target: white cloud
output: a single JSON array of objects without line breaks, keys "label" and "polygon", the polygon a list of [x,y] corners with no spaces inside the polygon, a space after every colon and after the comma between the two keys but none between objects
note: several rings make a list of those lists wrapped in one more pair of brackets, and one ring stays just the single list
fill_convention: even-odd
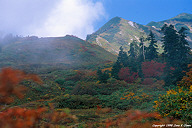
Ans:
[{"label": "white cloud", "polygon": [[0,0],[0,8],[4,9],[0,13],[0,25],[3,24],[3,27],[0,26],[0,30],[7,32],[12,32],[12,33],[26,36],[27,35],[36,35],[41,37],[50,36],[64,36],[67,34],[75,35],[82,38],[85,38],[87,34],[93,33],[94,29],[94,24],[98,21],[105,17],[105,11],[103,5],[101,1],[85,0],[54,0],[54,2],[47,0],[16,0],[18,1],[12,0]]},{"label": "white cloud", "polygon": [[[52,10],[56,3],[49,0],[0,0],[0,31],[2,31],[5,33],[11,33],[20,35],[27,35],[31,33],[32,33],[33,29],[40,26],[44,21],[48,15]],[[31,27],[32,25],[33,27],[33,28]]]}]

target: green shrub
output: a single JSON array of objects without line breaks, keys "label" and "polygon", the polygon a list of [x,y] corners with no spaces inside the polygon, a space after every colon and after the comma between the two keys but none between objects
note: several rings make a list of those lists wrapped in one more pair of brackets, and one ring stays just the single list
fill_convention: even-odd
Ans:
[{"label": "green shrub", "polygon": [[149,111],[153,109],[153,104],[154,100],[157,100],[160,94],[164,94],[164,91],[157,91],[155,92],[146,90],[141,86],[134,85],[130,85],[130,87],[128,88],[121,88],[121,89],[114,92],[110,95],[98,95],[99,98],[103,104],[101,104],[102,106],[107,107],[116,108],[124,110],[131,109],[131,108],[136,109],[140,109]]},{"label": "green shrub", "polygon": [[54,81],[60,85],[63,85],[65,82],[65,80],[63,79],[57,79]]},{"label": "green shrub", "polygon": [[124,89],[117,91],[113,93],[110,95],[99,95],[99,98],[103,104],[101,105],[104,107],[109,107],[115,109],[113,108],[123,109],[121,110],[126,110],[130,109],[132,104],[129,104],[132,102],[123,100],[120,98],[123,97],[124,92],[128,90],[122,90]]},{"label": "green shrub", "polygon": [[105,95],[109,95],[118,90],[122,88],[123,87],[128,87],[128,84],[124,81],[117,80],[113,78],[111,78],[107,80],[107,83],[96,84],[95,86],[98,94]]},{"label": "green shrub", "polygon": [[96,89],[95,88],[95,83],[93,82],[78,82],[74,89],[72,90],[71,94],[78,95],[85,95],[83,94],[92,95],[96,95],[97,93]]},{"label": "green shrub", "polygon": [[63,108],[78,109],[84,109],[96,107],[96,104],[97,106],[100,102],[101,101],[97,98],[89,95],[72,95],[66,94],[66,95],[55,98],[54,102],[56,103],[56,107],[59,108]]},{"label": "green shrub", "polygon": [[155,105],[156,104],[154,107],[156,111],[160,113],[162,117],[172,117],[178,119],[180,119],[188,123],[192,123],[192,104],[191,100],[192,94],[192,85],[190,89],[187,89],[179,88],[172,90],[174,89],[167,91],[167,94],[160,97],[158,101],[155,101]]},{"label": "green shrub", "polygon": [[65,81],[64,84],[64,86],[75,86],[75,82],[73,81]]},{"label": "green shrub", "polygon": [[70,92],[74,89],[75,83],[74,81],[65,81],[63,85],[59,86],[65,89],[65,93],[67,91],[71,91]]},{"label": "green shrub", "polygon": [[124,81],[117,80],[113,78],[111,78],[107,80],[107,83],[100,83],[100,85],[97,81],[97,83],[93,82],[87,82],[81,81],[83,82],[77,82],[76,86],[74,88],[71,93],[71,94],[78,95],[85,95],[83,94],[92,95],[109,95],[118,90],[124,87],[125,88],[130,86]]},{"label": "green shrub", "polygon": [[75,70],[75,74],[73,75],[71,75],[65,78],[66,81],[75,81],[76,82],[81,80],[84,75],[85,75],[83,71],[77,70]]}]

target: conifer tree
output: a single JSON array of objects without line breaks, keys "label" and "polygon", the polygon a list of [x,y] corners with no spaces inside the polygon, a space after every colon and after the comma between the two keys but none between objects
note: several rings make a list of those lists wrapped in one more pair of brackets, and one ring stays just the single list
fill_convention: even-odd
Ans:
[{"label": "conifer tree", "polygon": [[178,67],[178,63],[179,59],[177,55],[179,50],[178,44],[179,40],[179,35],[178,35],[176,30],[175,30],[173,25],[168,25],[170,26],[164,25],[162,28],[162,32],[164,33],[163,42],[164,53],[165,61],[167,62],[168,66],[176,68],[174,67]]},{"label": "conifer tree", "polygon": [[114,78],[119,79],[118,74],[121,68],[123,67],[127,67],[129,65],[128,60],[128,56],[126,52],[124,52],[122,47],[121,45],[120,49],[116,63],[113,65],[111,74]]},{"label": "conifer tree", "polygon": [[118,74],[122,67],[122,64],[117,60],[115,64],[113,65],[111,73],[111,76],[117,79],[119,79],[119,78]]},{"label": "conifer tree", "polygon": [[129,57],[131,60],[135,60],[137,56],[138,53],[137,52],[138,47],[135,40],[133,40],[133,41],[130,45],[130,49],[128,53],[129,53]]},{"label": "conifer tree", "polygon": [[[182,71],[187,69],[188,59],[187,57],[189,54],[190,49],[187,42],[185,38],[186,37],[185,28],[181,28],[178,33],[176,30],[175,30],[173,25],[168,25],[170,26],[164,25],[161,30],[162,30],[164,34],[163,41],[164,54],[165,60],[167,64],[166,72],[166,76],[165,81],[167,85],[174,84],[176,84],[177,81],[180,81],[184,74]],[[171,72],[171,68],[175,70],[173,70]]]},{"label": "conifer tree", "polygon": [[133,41],[130,45],[130,50],[128,51],[129,55],[129,66],[131,67],[132,71],[136,72],[137,70],[137,61],[138,51],[139,47],[138,47],[136,42],[134,39]]},{"label": "conifer tree", "polygon": [[117,62],[118,61],[124,66],[122,67],[127,67],[129,65],[128,62],[128,56],[126,52],[122,50],[124,49],[123,48],[121,45],[118,57],[118,58]]},{"label": "conifer tree", "polygon": [[143,35],[140,39],[140,43],[139,56],[139,60],[140,64],[142,62],[144,62],[145,58],[145,53],[146,47],[144,45],[144,38]]},{"label": "conifer tree", "polygon": [[180,60],[180,64],[182,68],[187,67],[187,66],[189,63],[189,58],[190,48],[188,43],[186,39],[185,40],[186,36],[187,33],[185,32],[187,29],[183,27],[180,27],[182,28],[178,31],[179,35],[179,40],[178,47],[179,51],[178,52],[178,56]]},{"label": "conifer tree", "polygon": [[150,61],[158,57],[157,47],[157,43],[156,45],[157,41],[156,42],[155,37],[153,33],[152,32],[151,30],[150,33],[148,36],[147,40],[151,41],[150,42],[148,49],[147,47],[146,59],[148,59]]}]

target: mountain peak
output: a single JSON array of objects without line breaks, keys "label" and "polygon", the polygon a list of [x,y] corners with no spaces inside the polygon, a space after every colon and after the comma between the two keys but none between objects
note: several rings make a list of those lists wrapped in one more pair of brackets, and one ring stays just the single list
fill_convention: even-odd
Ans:
[{"label": "mountain peak", "polygon": [[115,19],[121,19],[121,17],[117,16],[115,17],[114,17],[110,20]]},{"label": "mountain peak", "polygon": [[117,16],[113,18],[106,23],[110,24],[118,24],[121,20],[122,18]]},{"label": "mountain peak", "polygon": [[176,17],[189,16],[190,16],[191,18],[192,14],[186,13],[182,13],[176,16]]},{"label": "mountain peak", "polygon": [[[120,22],[122,18],[117,16],[115,17],[110,20],[105,24],[97,31],[94,33],[92,34],[96,35],[100,34],[114,27],[115,26],[117,26]],[[86,40],[90,39],[89,38],[89,35],[88,35]]]},{"label": "mountain peak", "polygon": [[192,22],[192,14],[186,13],[182,13],[170,19],[171,20],[173,20],[185,22]]}]

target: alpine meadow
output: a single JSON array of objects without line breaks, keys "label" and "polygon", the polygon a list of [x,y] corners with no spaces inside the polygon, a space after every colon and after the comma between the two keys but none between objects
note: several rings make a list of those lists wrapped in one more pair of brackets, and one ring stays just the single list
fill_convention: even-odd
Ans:
[{"label": "alpine meadow", "polygon": [[[192,25],[192,14],[188,13],[186,4],[184,11],[172,14],[172,18],[166,18],[168,14],[175,6],[161,12],[153,11],[155,4],[150,0],[143,1],[143,11],[137,1],[123,0],[120,2],[109,0],[104,1],[100,0],[60,0],[52,2],[46,0],[38,1],[22,0],[15,2],[2,0],[0,3],[1,12],[0,13],[0,128],[136,128],[185,127],[190,128],[192,124]],[[163,20],[152,21],[150,14],[155,13],[154,18],[160,17]],[[149,22],[146,24],[137,21],[141,14],[147,18],[140,18],[144,22]],[[183,1],[176,1],[177,7]],[[136,17],[131,19],[125,19],[130,16]],[[158,16],[162,13],[165,18]],[[163,1],[156,3],[162,5]],[[131,13],[128,12],[133,9]]]}]

